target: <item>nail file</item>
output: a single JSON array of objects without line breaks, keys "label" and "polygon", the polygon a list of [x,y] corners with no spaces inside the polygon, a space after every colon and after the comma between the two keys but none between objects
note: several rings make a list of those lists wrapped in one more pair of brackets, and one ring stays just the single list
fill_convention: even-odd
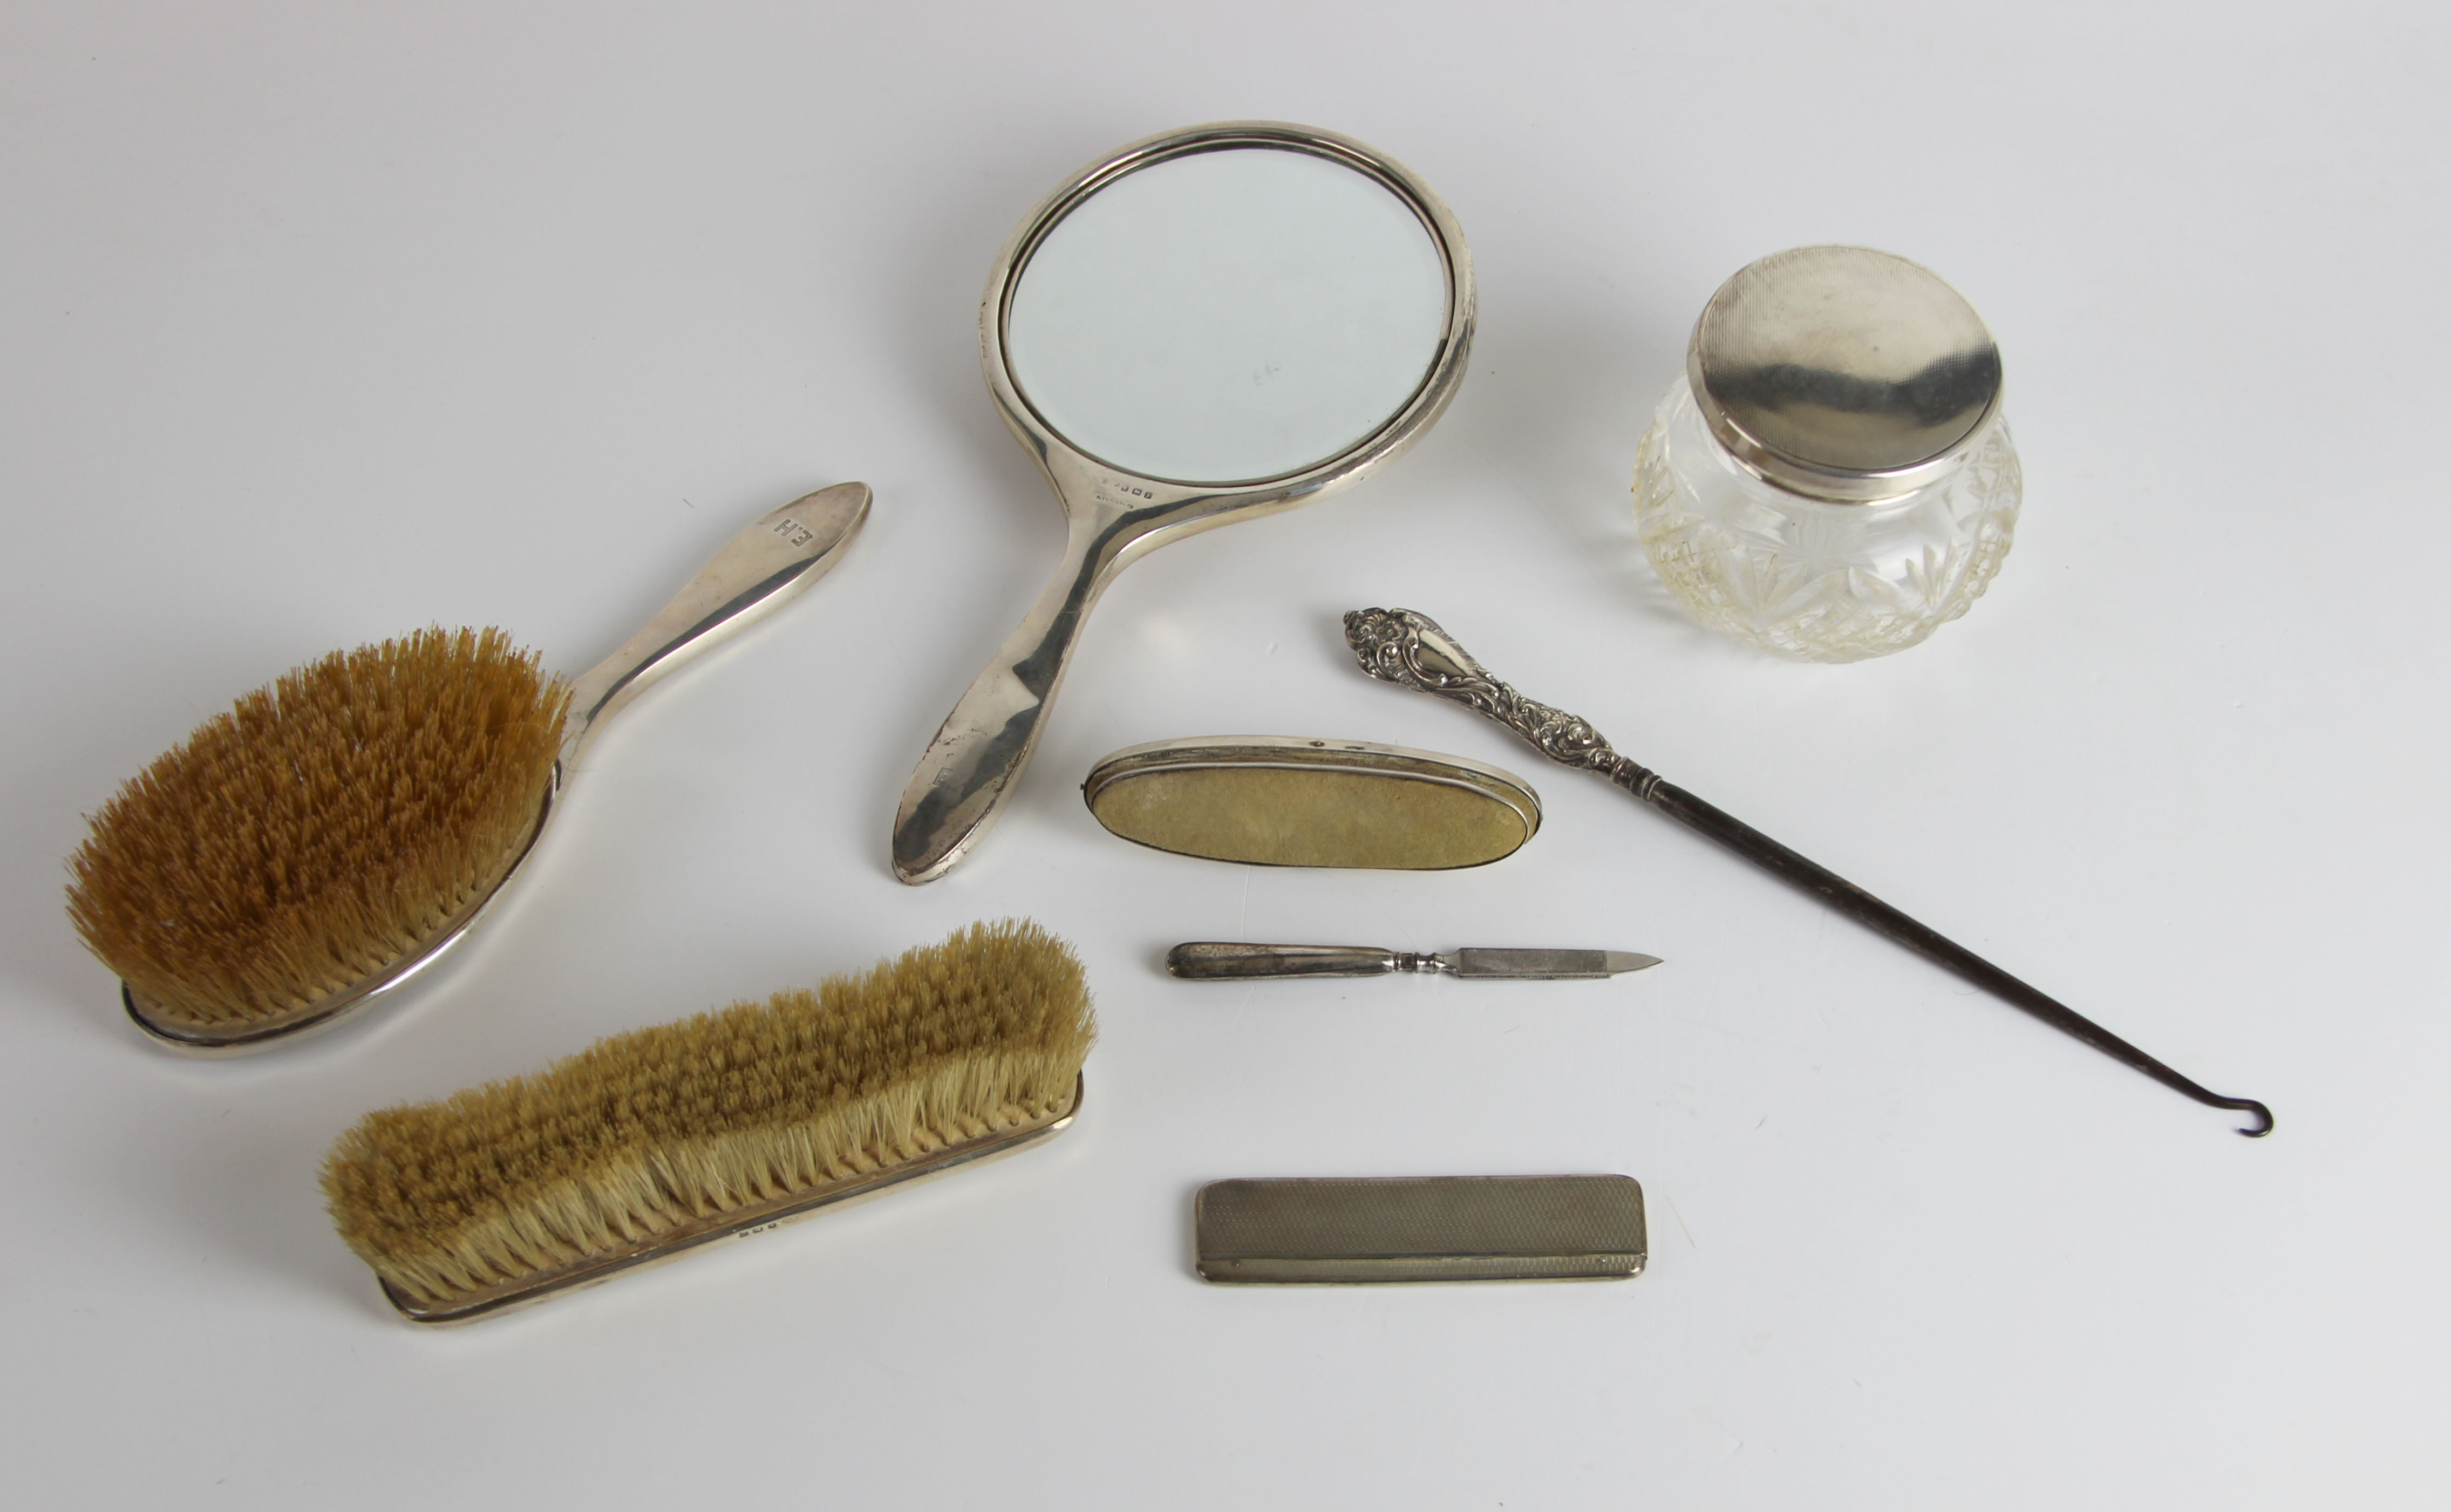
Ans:
[{"label": "nail file", "polygon": [[1199,1276],[1225,1284],[1341,1284],[1630,1278],[1642,1270],[1648,1254],[1643,1202],[1639,1183],[1620,1174],[1225,1180],[1204,1186],[1194,1199]]},{"label": "nail file", "polygon": [[1186,980],[1229,980],[1262,978],[1372,976],[1404,972],[1483,980],[1581,980],[1604,978],[1661,964],[1658,957],[1637,952],[1593,950],[1467,948],[1441,954],[1402,952],[1369,947],[1245,944],[1226,942],[1185,942],[1168,952],[1166,966],[1171,974]]}]

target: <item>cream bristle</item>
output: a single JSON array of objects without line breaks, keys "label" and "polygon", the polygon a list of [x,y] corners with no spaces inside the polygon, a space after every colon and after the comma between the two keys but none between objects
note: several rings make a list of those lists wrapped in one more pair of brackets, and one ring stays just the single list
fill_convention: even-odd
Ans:
[{"label": "cream bristle", "polygon": [[69,861],[69,914],[91,952],[167,1016],[206,1026],[243,1025],[304,1007],[385,967],[500,882],[533,831],[551,784],[569,693],[501,631],[435,628],[323,658],[246,696],[130,780],[91,819],[90,835]]},{"label": "cream bristle", "polygon": [[610,1252],[683,1225],[919,1157],[943,1146],[1044,1119],[1069,1105],[1095,1031],[1082,968],[1066,944],[1030,922],[973,927],[858,975],[608,1038],[539,1072],[368,1115],[337,1141],[322,1174],[328,1206],[343,1240],[400,1293],[429,1306]]}]

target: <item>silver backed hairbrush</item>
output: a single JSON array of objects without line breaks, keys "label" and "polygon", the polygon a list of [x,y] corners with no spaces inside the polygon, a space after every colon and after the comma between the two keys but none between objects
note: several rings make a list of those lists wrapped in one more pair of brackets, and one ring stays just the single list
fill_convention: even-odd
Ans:
[{"label": "silver backed hairbrush", "polygon": [[93,816],[88,840],[69,860],[69,914],[89,950],[121,978],[121,1001],[133,1023],[162,1047],[199,1056],[246,1053],[330,1029],[391,999],[475,926],[525,867],[588,743],[641,691],[691,657],[764,617],[827,573],[858,532],[872,502],[868,485],[853,481],[814,492],[751,520],[662,610],[602,662],[571,681],[552,675],[499,629],[429,629],[313,661],[247,695],[130,780]]}]

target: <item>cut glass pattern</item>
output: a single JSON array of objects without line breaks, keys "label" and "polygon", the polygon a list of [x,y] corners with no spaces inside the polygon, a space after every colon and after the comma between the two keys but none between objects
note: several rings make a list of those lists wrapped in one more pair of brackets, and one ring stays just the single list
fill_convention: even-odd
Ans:
[{"label": "cut glass pattern", "polygon": [[2005,420],[1994,420],[1957,472],[1905,498],[1873,504],[1834,504],[1790,494],[1746,472],[1710,434],[1683,377],[1666,394],[1637,453],[1634,490],[1637,531],[1657,574],[1677,601],[1701,623],[1775,655],[1801,660],[1850,661],[1906,649],[1965,612],[1987,588],[2010,546],[2022,495],[2022,473]]}]

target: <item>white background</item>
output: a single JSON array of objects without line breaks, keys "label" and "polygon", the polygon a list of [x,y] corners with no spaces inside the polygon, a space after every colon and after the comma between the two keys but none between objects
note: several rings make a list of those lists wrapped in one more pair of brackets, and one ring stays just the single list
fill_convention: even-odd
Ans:
[{"label": "white background", "polygon": [[[24,1507],[2422,1507],[2446,1497],[2444,701],[2447,23],[2435,6],[1449,5],[49,4],[0,10],[0,1459]],[[1057,560],[1058,515],[980,383],[973,318],[986,265],[1018,216],[1086,160],[1152,130],[1232,116],[1304,120],[1385,147],[1449,199],[1477,256],[1482,335],[1452,413],[1384,477],[1330,501],[1173,546],[1127,573],[1096,616],[1019,799],[972,862],[916,892],[886,870],[888,819],[916,754]],[[574,673],[614,646],[746,520],[847,477],[877,491],[868,533],[808,599],[639,701],[598,743],[520,892],[416,999],[329,1038],[234,1064],[175,1060],[138,1038],[61,914],[62,860],[116,784],[239,694],[316,655],[431,623],[498,623]],[[1081,1125],[1040,1152],[480,1327],[424,1333],[394,1319],[318,1208],[322,1151],[362,1111],[531,1068],[602,1034],[866,964],[974,919],[1026,913],[1078,942],[1104,1022]],[[2005,349],[2029,503],[1996,588],[1927,647],[1855,667],[1788,666],[1709,638],[1666,605],[1630,532],[1635,442],[1710,290],[1755,255],[1823,240],[1882,245],[1940,269],[1985,311]],[[1147,854],[1100,832],[1075,792],[1094,758],[1128,742],[1219,732],[1360,736],[1498,761],[1539,786],[1547,828],[1510,861],[1451,876],[1253,871]],[[1190,1193],[1226,1175],[1625,1170],[1650,1193],[1651,1269],[1622,1285],[1345,1290],[1208,1288],[1188,1269]],[[1426,611],[1527,694],[1582,712],[1632,755],[2020,972],[2216,1088],[2269,1099],[2281,1128],[2265,1141],[2021,1017],[1454,707],[1363,679],[1343,654],[1336,616],[1373,602]],[[1669,964],[1607,985],[1173,984],[1156,961],[1190,937],[1644,949]]]}]

